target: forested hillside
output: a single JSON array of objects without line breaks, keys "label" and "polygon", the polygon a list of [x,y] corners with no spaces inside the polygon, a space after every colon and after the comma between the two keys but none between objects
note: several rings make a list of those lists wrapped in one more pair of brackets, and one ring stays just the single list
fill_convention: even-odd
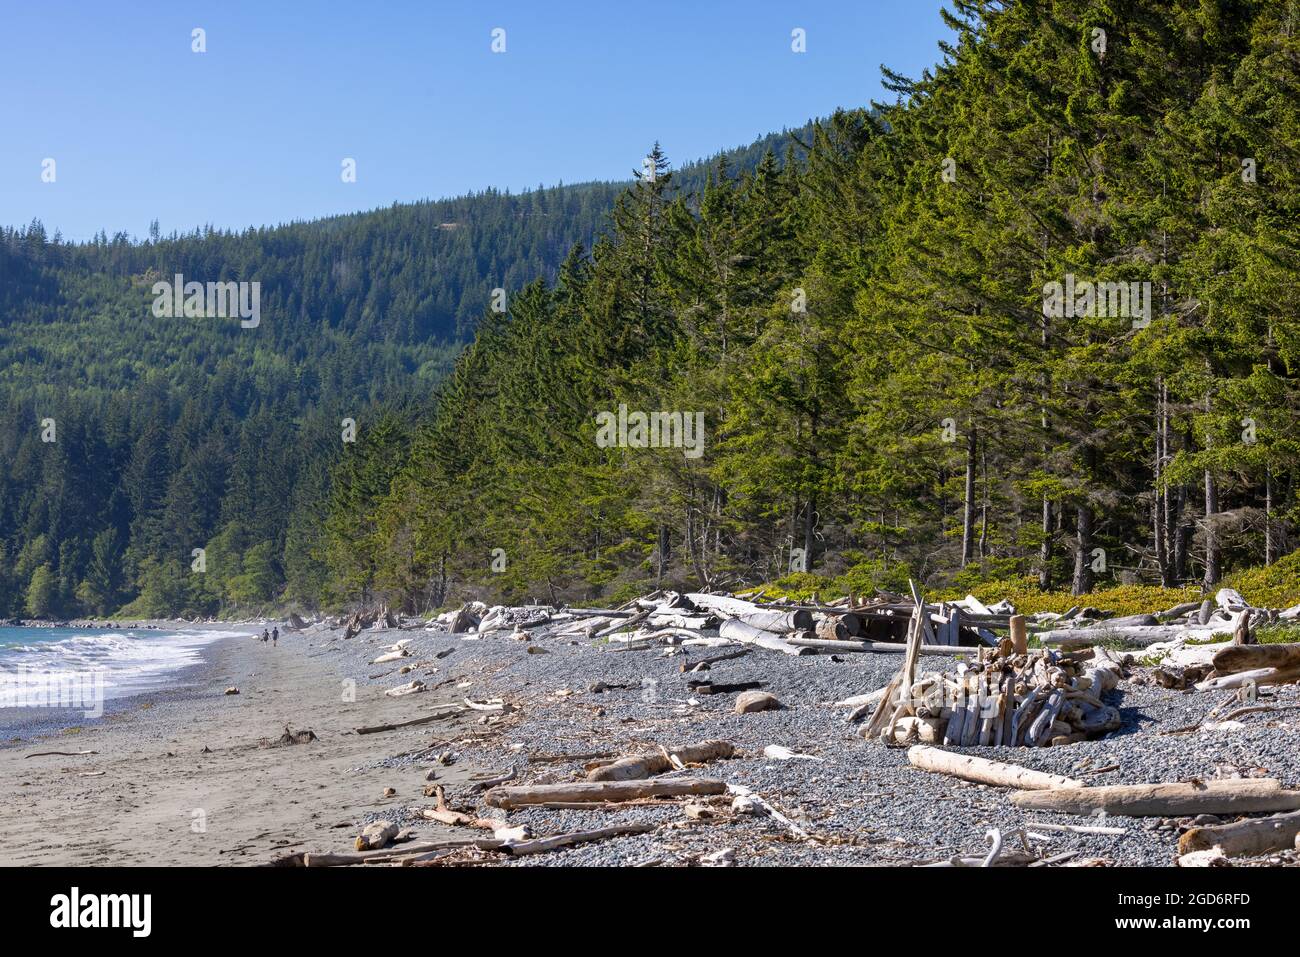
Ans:
[{"label": "forested hillside", "polygon": [[[0,230],[0,616],[110,615],[132,601],[134,613],[205,612],[288,599],[315,603],[330,592],[319,540],[331,471],[345,455],[342,420],[354,419],[359,435],[377,440],[381,407],[413,422],[432,407],[438,385],[490,306],[493,289],[514,291],[539,278],[556,280],[560,264],[576,243],[590,247],[626,183],[587,183],[512,194],[493,192],[237,233],[207,230],[165,237],[156,229],[143,241],[100,235],[88,244],[68,244],[39,224]],[[154,284],[181,274],[187,281],[260,283],[260,325],[250,330],[227,318],[160,318],[152,312]],[[769,147],[785,153],[790,135],[775,133],[729,155],[740,168],[753,168]],[[692,164],[687,175],[702,184],[709,164]]]},{"label": "forested hillside", "polygon": [[[719,164],[701,189],[684,188],[664,159],[616,201],[610,233],[567,259],[555,278],[513,293],[508,315],[486,317],[426,420],[391,416],[345,453],[332,488],[326,539],[327,597],[378,595],[419,609],[445,601],[451,591],[547,598],[615,597],[656,584],[718,585],[773,580],[803,569],[862,591],[915,576],[937,585],[1024,575],[1080,593],[1117,579],[1213,585],[1229,568],[1270,562],[1295,545],[1300,296],[1300,9],[1281,0],[1025,0],[1011,4],[956,2],[950,21],[960,35],[936,70],[916,80],[886,75],[898,102],[836,115],[817,129],[808,156],[784,167],[769,157],[750,173]],[[660,411],[703,426],[703,444],[646,441],[635,419]]]}]

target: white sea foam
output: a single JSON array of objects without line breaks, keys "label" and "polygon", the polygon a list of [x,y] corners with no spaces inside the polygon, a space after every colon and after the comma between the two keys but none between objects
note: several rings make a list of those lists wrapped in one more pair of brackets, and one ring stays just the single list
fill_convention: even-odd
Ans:
[{"label": "white sea foam", "polygon": [[167,686],[175,681],[177,671],[200,662],[202,648],[223,637],[246,636],[249,632],[189,628],[170,630],[135,629],[90,631],[60,629],[49,633],[44,641],[41,629],[0,629],[0,707],[22,705],[40,697],[44,689],[88,682],[87,676],[97,675],[105,698],[119,697]]}]

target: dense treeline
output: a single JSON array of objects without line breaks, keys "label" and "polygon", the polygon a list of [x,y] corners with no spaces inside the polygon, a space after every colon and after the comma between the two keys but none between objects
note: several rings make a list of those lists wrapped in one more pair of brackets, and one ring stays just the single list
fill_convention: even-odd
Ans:
[{"label": "dense treeline", "polygon": [[[354,419],[358,434],[381,442],[380,419],[401,425],[424,413],[497,288],[515,290],[538,278],[553,280],[574,243],[591,244],[625,184],[591,183],[512,194],[495,192],[239,233],[205,230],[165,238],[156,227],[144,241],[102,234],[89,243],[69,244],[37,222],[20,229],[0,229],[0,617],[135,614],[205,613],[287,599],[310,603],[344,596],[346,549],[331,551],[322,534],[334,467],[350,465],[343,419]],[[154,284],[180,275],[187,281],[260,283],[260,325],[244,329],[235,318],[165,318],[153,314]],[[732,155],[741,166],[753,167],[767,148],[788,143],[787,134],[774,134]],[[687,173],[702,182],[708,167],[700,164]],[[341,510],[351,500],[345,487],[337,499]]]},{"label": "dense treeline", "polygon": [[[915,575],[931,582],[1025,575],[1081,593],[1115,577],[1212,584],[1231,566],[1270,562],[1295,543],[1300,338],[1300,13],[1292,3],[1257,0],[1028,0],[1006,3],[955,2],[949,20],[959,36],[938,68],[916,80],[886,74],[898,102],[837,115],[817,128],[794,164],[769,155],[751,171],[716,164],[705,184],[684,189],[663,158],[615,203],[610,232],[567,257],[553,282],[536,281],[512,295],[508,315],[487,317],[441,390],[436,413],[418,421],[391,417],[348,452],[333,490],[326,551],[335,594],[378,594],[420,608],[472,590],[515,596],[606,597],[657,584],[715,585],[770,580],[803,569],[865,589]],[[700,449],[640,447],[636,412],[704,417]],[[629,427],[612,446],[607,414],[621,412]]]}]

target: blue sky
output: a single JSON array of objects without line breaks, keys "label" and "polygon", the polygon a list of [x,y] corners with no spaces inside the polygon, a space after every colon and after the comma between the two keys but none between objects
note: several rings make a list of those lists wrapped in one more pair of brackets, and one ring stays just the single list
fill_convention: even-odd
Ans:
[{"label": "blue sky", "polygon": [[[706,0],[651,2],[220,2],[0,2],[0,61],[6,70],[0,102],[0,224],[19,225],[38,218],[70,239],[87,239],[100,229],[142,236],[156,217],[165,233],[208,224],[231,228],[277,223],[495,187],[520,190],[541,184],[627,178],[656,138],[678,164],[845,107],[889,97],[879,85],[879,63],[912,76],[938,60],[937,40],[948,36],[936,0]],[[807,53],[791,52],[791,30],[806,30]],[[205,29],[207,53],[191,52],[191,30]],[[356,160],[357,182],[341,182],[341,162]],[[491,52],[492,30],[505,29],[506,53]],[[41,182],[42,162],[54,158],[56,182]]]}]

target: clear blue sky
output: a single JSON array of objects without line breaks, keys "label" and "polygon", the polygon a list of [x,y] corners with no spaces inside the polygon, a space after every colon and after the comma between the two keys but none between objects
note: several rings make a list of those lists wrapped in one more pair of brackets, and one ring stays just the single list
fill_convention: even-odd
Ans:
[{"label": "clear blue sky", "polygon": [[[0,59],[6,77],[0,99],[0,223],[19,226],[35,217],[70,239],[87,239],[101,228],[143,236],[155,216],[166,233],[204,225],[244,228],[496,187],[518,190],[546,183],[627,178],[656,138],[678,164],[845,107],[890,98],[879,85],[879,63],[912,76],[939,60],[937,41],[947,36],[936,0],[670,0],[666,2],[309,2],[28,2],[0,0]],[[191,52],[191,29],[206,29],[207,53]],[[340,181],[345,156],[357,161],[357,183]],[[791,52],[791,30],[806,30],[807,53]],[[491,53],[491,30],[506,30],[506,53]],[[42,160],[56,159],[56,183],[41,182]]]}]

